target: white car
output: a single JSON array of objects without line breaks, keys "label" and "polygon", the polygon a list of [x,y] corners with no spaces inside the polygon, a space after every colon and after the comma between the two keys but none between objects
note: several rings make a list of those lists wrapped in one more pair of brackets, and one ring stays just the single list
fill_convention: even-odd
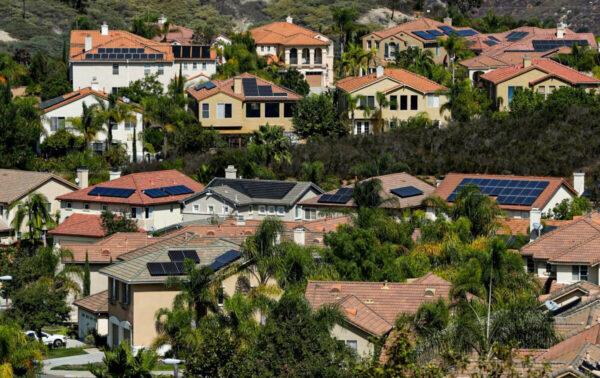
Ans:
[{"label": "white car", "polygon": [[[41,332],[41,340],[45,345],[54,347],[58,348],[66,346],[67,340],[67,336],[55,334],[53,335],[43,332]],[[26,331],[25,333],[28,338],[34,339],[39,341],[40,339],[35,331]]]}]

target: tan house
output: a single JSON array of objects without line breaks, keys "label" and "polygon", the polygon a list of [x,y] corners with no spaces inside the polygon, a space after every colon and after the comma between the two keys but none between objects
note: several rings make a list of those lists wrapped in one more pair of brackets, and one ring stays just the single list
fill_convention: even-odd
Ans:
[{"label": "tan house", "polygon": [[547,96],[557,89],[563,87],[581,88],[588,91],[600,88],[600,80],[552,60],[543,58],[533,59],[526,57],[518,64],[493,70],[480,76],[481,83],[488,89],[489,95],[498,109],[507,111],[516,92],[523,89],[529,89],[542,95]]},{"label": "tan house", "polygon": [[18,234],[27,232],[27,219],[24,220],[21,229],[14,230],[11,225],[16,215],[18,203],[27,200],[28,196],[37,193],[44,195],[48,201],[47,209],[52,215],[60,210],[60,202],[56,197],[70,193],[79,189],[76,185],[60,177],[50,173],[26,171],[7,169],[0,169],[0,244],[12,244],[15,240],[15,232]]},{"label": "tan house", "polygon": [[[399,122],[422,114],[435,121],[444,122],[449,115],[449,111],[442,111],[442,106],[448,102],[447,88],[424,77],[403,69],[395,68],[384,68],[379,66],[374,73],[362,76],[347,77],[337,82],[336,87],[340,90],[359,99],[358,108],[353,111],[349,110],[349,117],[353,123],[353,131],[355,135],[372,133],[378,131],[385,131],[395,128]],[[377,93],[385,94],[388,105],[383,107],[381,117],[384,121],[383,130],[374,130],[376,125],[375,112],[380,106],[377,101]]]},{"label": "tan house", "polygon": [[251,29],[250,32],[255,42],[258,55],[267,56],[270,61],[282,64],[287,67],[293,67],[303,74],[311,89],[319,91],[325,87],[333,86],[334,76],[334,44],[327,36],[298,25],[294,24],[292,17],[287,17],[286,22],[275,22]]},{"label": "tan house", "polygon": [[332,331],[332,336],[343,342],[349,347],[355,350],[359,356],[366,357],[374,355],[376,340],[385,336],[392,330],[399,315],[403,314],[414,315],[423,303],[436,301],[441,298],[448,301],[451,288],[451,283],[429,272],[425,276],[402,283],[340,281],[309,281],[305,293],[305,297],[313,309],[317,309],[324,305],[337,305],[345,316],[345,322],[335,325]]},{"label": "tan house", "polygon": [[239,141],[239,135],[250,134],[262,125],[275,125],[283,127],[286,132],[293,132],[292,119],[295,105],[302,97],[291,90],[267,81],[249,73],[245,73],[226,80],[214,80],[188,88],[187,93],[195,99],[195,111],[203,127],[214,129],[230,137],[230,141]]}]

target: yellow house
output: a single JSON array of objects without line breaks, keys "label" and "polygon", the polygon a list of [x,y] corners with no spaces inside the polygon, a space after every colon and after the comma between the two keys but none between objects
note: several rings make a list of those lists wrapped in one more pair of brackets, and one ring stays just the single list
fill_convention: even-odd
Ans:
[{"label": "yellow house", "polygon": [[546,96],[558,88],[566,86],[588,90],[596,90],[600,85],[600,80],[554,61],[546,58],[531,59],[524,56],[522,63],[494,70],[480,76],[481,82],[488,90],[490,96],[498,110],[507,110],[516,92],[523,89],[529,89]]},{"label": "yellow house", "polygon": [[239,140],[239,135],[248,134],[259,129],[261,125],[269,124],[283,127],[286,132],[292,132],[292,118],[295,105],[302,98],[297,93],[248,73],[243,74],[226,80],[214,80],[188,88],[187,93],[195,99],[195,111],[203,127],[215,129],[233,139]]},{"label": "yellow house", "polygon": [[[421,114],[425,115],[432,120],[442,122],[450,115],[449,111],[442,111],[442,106],[448,102],[447,88],[424,77],[403,69],[397,69],[378,67],[374,73],[362,76],[348,77],[338,81],[337,88],[353,97],[359,97],[358,109],[349,110],[349,117],[352,121],[353,134],[368,134],[379,131],[384,131],[395,128],[399,122]],[[385,95],[388,104],[381,109],[381,117],[384,121],[383,130],[374,130],[376,125],[375,114],[380,105],[377,101],[378,93]]]}]

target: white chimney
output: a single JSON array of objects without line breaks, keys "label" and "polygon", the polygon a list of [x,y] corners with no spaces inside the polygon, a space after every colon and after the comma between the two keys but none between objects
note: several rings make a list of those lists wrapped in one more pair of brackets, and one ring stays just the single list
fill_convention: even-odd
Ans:
[{"label": "white chimney", "polygon": [[87,168],[83,167],[77,169],[76,174],[76,179],[78,186],[82,189],[86,188],[88,187],[88,183],[89,171]]},{"label": "white chimney", "polygon": [[573,186],[578,195],[579,196],[580,196],[584,193],[585,189],[585,173],[583,172],[577,172],[573,173]]},{"label": "white chimney", "polygon": [[446,17],[443,19],[443,23],[447,25],[452,26],[453,21],[451,17]]},{"label": "white chimney", "polygon": [[542,228],[541,217],[542,213],[540,209],[538,208],[532,208],[530,211],[530,215],[529,217],[530,223],[529,227],[531,236],[532,235],[534,235],[534,238],[540,235]]},{"label": "white chimney", "polygon": [[557,24],[557,26],[556,35],[557,39],[563,39],[565,36],[566,29],[567,25],[563,22],[562,21]]},{"label": "white chimney", "polygon": [[91,50],[92,48],[92,37],[91,35],[87,35],[85,36],[84,45],[84,49],[86,52]]},{"label": "white chimney", "polygon": [[305,245],[305,236],[306,232],[304,228],[302,227],[298,227],[293,229],[293,239],[296,244],[301,245]]},{"label": "white chimney", "polygon": [[526,54],[526,55],[523,56],[523,68],[526,68],[531,66],[532,62],[530,56]]},{"label": "white chimney", "polygon": [[161,15],[158,20],[159,27],[160,25],[161,27],[167,22],[167,18],[163,15]]},{"label": "white chimney", "polygon": [[286,19],[286,22],[292,24],[293,24],[293,18],[290,16],[289,15]]},{"label": "white chimney", "polygon": [[109,32],[108,24],[106,22],[103,22],[102,26],[101,24],[101,35],[106,36],[108,36]]},{"label": "white chimney", "polygon": [[90,86],[93,91],[99,91],[99,86],[98,82],[96,78],[94,78],[93,81],[92,81]]},{"label": "white chimney", "polygon": [[376,71],[376,77],[379,78],[383,76],[384,74],[384,70],[383,66],[377,66]]},{"label": "white chimney", "polygon": [[233,165],[229,165],[225,170],[225,178],[230,179],[236,179],[237,177],[237,170]]},{"label": "white chimney", "polygon": [[243,92],[243,84],[242,78],[238,76],[239,77],[234,77],[233,82],[234,85],[233,86],[234,93],[238,94],[242,94]]},{"label": "white chimney", "polygon": [[109,175],[109,180],[111,181],[117,179],[121,177],[121,171],[119,170],[110,170]]}]

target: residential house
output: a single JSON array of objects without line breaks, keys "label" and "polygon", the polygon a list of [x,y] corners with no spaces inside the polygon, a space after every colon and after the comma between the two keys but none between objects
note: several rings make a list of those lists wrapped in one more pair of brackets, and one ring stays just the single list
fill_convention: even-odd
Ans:
[{"label": "residential house", "polygon": [[[78,136],[82,134],[71,126],[71,118],[82,117],[83,105],[90,106],[102,104],[107,109],[109,105],[109,96],[105,93],[88,88],[84,88],[40,103],[40,108],[43,114],[41,119],[45,132],[41,136],[41,142],[61,129],[66,129]],[[132,107],[131,120],[111,124],[112,132],[112,144],[124,147],[127,154],[132,161],[135,154],[139,162],[143,159],[143,113],[141,107],[134,105]],[[101,152],[106,151],[108,127],[106,124],[104,129],[98,132],[91,145],[94,151]],[[130,101],[121,97],[118,101],[122,103]]]},{"label": "residential house", "polygon": [[565,87],[581,88],[587,91],[595,90],[600,87],[600,80],[559,63],[553,60],[544,58],[532,59],[526,56],[521,63],[502,68],[495,69],[480,76],[481,83],[488,91],[490,98],[498,109],[505,110],[510,109],[510,104],[516,92],[527,88],[546,97],[558,88]]},{"label": "residential house", "polygon": [[106,232],[103,228],[100,214],[72,213],[65,214],[60,224],[48,232],[52,236],[54,247],[59,248],[63,245],[71,243],[84,244],[92,244],[106,236]]},{"label": "residential house", "polygon": [[368,51],[374,50],[376,54],[377,61],[385,63],[394,61],[397,53],[412,48],[417,48],[431,52],[433,59],[436,64],[448,64],[450,63],[445,49],[440,44],[440,39],[444,39],[453,34],[466,38],[480,33],[468,27],[452,27],[452,18],[445,18],[443,23],[426,17],[421,17],[412,21],[406,22],[387,29],[372,32],[362,37],[362,48]]},{"label": "residential house", "polygon": [[[499,207],[503,211],[506,218],[530,219],[530,230],[537,230],[542,223],[541,219],[542,215],[550,217],[555,206],[564,200],[571,200],[584,192],[584,173],[574,173],[573,185],[563,178],[551,177],[480,174],[448,173],[433,193],[449,203],[453,203],[459,192],[467,185],[475,185],[485,194],[495,199]],[[433,209],[428,209],[429,216],[433,216]]]},{"label": "residential house", "polygon": [[226,178],[215,178],[208,183],[204,190],[182,200],[183,221],[206,220],[214,218],[222,218],[234,217],[239,220],[254,219],[261,220],[269,216],[275,216],[284,221],[289,221],[305,219],[317,219],[306,216],[297,204],[302,201],[323,193],[322,189],[310,182],[302,182],[248,179],[237,178],[237,171],[232,165],[226,169]]},{"label": "residential house", "polygon": [[375,345],[377,340],[385,336],[392,330],[399,315],[413,315],[423,303],[435,301],[439,299],[449,300],[449,295],[452,284],[430,272],[425,276],[402,283],[373,282],[331,281],[309,281],[305,293],[305,297],[313,309],[317,309],[324,305],[337,305],[345,316],[345,321],[334,326],[332,330],[332,336],[356,351],[359,356],[364,357],[372,356],[375,351]]},{"label": "residential house", "polygon": [[185,175],[175,170],[155,171],[134,173],[121,177],[119,172],[111,172],[112,180],[87,187],[87,171],[78,172],[82,189],[69,194],[58,197],[61,202],[61,214],[63,218],[75,213],[99,215],[106,210],[123,215],[136,220],[139,228],[149,231],[160,229],[182,222],[182,213],[179,201],[204,188],[204,186]]},{"label": "residential house", "polygon": [[[401,214],[405,209],[411,209],[420,208],[424,199],[433,193],[435,188],[424,181],[405,172],[399,172],[370,178],[362,181],[376,179],[381,182],[382,189],[379,194],[383,201],[381,207]],[[317,212],[317,218],[346,209],[356,209],[356,204],[352,198],[353,190],[353,186],[348,185],[341,188],[327,192],[311,198],[302,201],[300,204],[305,214],[312,214]]]},{"label": "residential house", "polygon": [[19,203],[26,201],[29,196],[36,193],[44,195],[48,201],[47,208],[50,214],[54,214],[60,210],[60,202],[56,197],[78,190],[76,185],[60,177],[50,173],[26,171],[7,169],[0,169],[0,244],[10,244],[16,241],[15,234],[20,234],[28,232],[27,219],[24,220],[19,230],[14,230],[12,226],[13,221],[18,210]]},{"label": "residential house", "polygon": [[179,74],[179,69],[187,63],[186,77],[201,73],[210,76],[216,72],[216,55],[208,48],[201,46],[184,50],[182,46],[150,40],[123,30],[109,30],[108,24],[104,23],[99,30],[71,30],[70,40],[69,61],[70,75],[74,90],[88,87],[105,92],[116,93],[119,88],[127,87],[131,82],[142,79],[150,75],[155,75],[166,91],[169,83]]},{"label": "residential house", "polygon": [[[424,77],[403,69],[395,68],[384,68],[379,66],[374,73],[362,76],[347,77],[338,81],[335,85],[339,90],[352,96],[359,100],[357,109],[349,109],[349,118],[352,123],[352,134],[368,134],[394,129],[400,122],[422,114],[432,120],[443,123],[450,115],[448,110],[442,111],[442,107],[448,102],[447,88]],[[378,93],[383,94],[388,102],[387,106],[378,103]]]},{"label": "residential house", "polygon": [[523,247],[520,252],[524,259],[527,271],[539,277],[552,278],[559,284],[568,284],[580,281],[588,281],[599,285],[598,267],[600,263],[600,255],[598,251],[600,247],[600,215],[592,213],[546,234]]},{"label": "residential house", "polygon": [[73,302],[73,304],[77,309],[78,338],[83,341],[86,336],[94,331],[100,336],[108,336],[108,290],[104,290],[104,291],[79,299]]},{"label": "residential house", "polygon": [[280,62],[287,67],[293,67],[303,74],[311,89],[318,91],[325,87],[333,86],[334,76],[334,43],[324,35],[293,23],[292,17],[287,17],[286,22],[275,22],[254,28],[249,31],[255,41],[257,52],[260,56],[268,56],[273,62]]},{"label": "residential house", "polygon": [[283,127],[284,131],[289,134],[293,132],[292,120],[294,109],[301,96],[285,88],[248,73],[245,73],[226,80],[214,80],[188,88],[187,93],[195,100],[194,111],[203,127],[217,130],[222,134],[228,136],[231,142],[237,144],[241,143],[240,135],[246,135],[258,130],[261,125],[274,125]]}]

